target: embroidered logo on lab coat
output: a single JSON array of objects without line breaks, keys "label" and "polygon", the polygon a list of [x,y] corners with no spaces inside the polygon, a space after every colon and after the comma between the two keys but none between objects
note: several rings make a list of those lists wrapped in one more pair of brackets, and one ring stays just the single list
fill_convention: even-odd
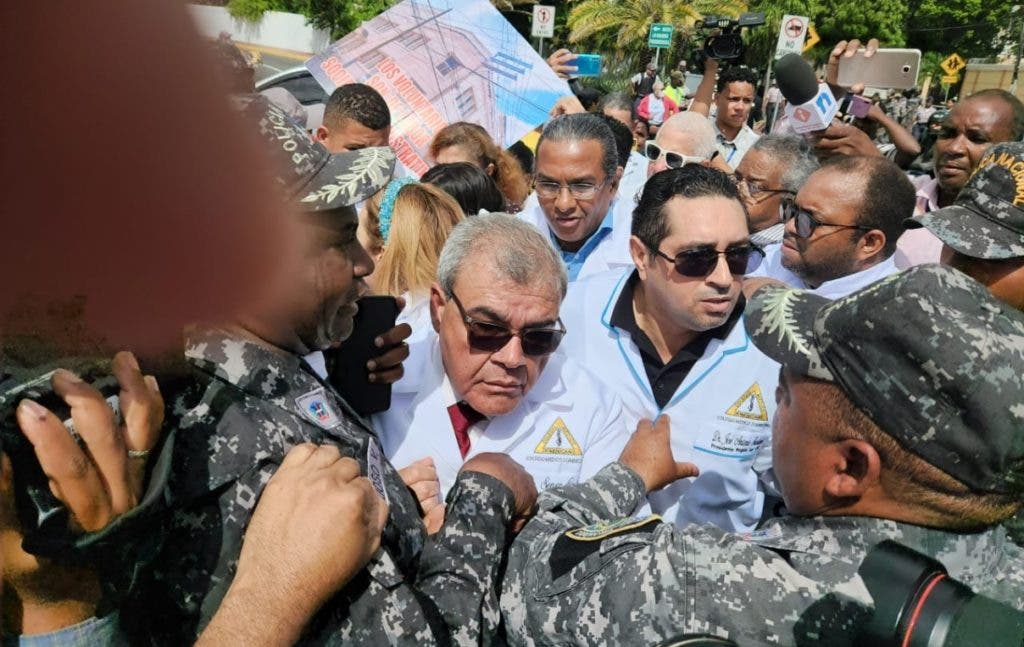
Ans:
[{"label": "embroidered logo on lab coat", "polygon": [[551,426],[535,449],[533,453],[542,454],[550,454],[576,456],[582,456],[583,453],[581,448],[562,419],[558,418]]},{"label": "embroidered logo on lab coat", "polygon": [[759,385],[755,382],[746,390],[726,412],[727,416],[737,417],[748,420],[752,420],[768,422],[768,412]]}]

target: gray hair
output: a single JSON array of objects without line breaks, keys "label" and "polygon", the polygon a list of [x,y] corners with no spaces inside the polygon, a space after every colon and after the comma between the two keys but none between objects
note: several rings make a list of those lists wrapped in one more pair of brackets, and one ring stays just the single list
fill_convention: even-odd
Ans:
[{"label": "gray hair", "polygon": [[709,160],[716,150],[716,139],[715,132],[710,120],[697,112],[685,111],[676,114],[665,121],[655,137],[656,143],[666,131],[671,132],[675,131],[687,136],[693,141],[693,151],[674,151],[686,155],[698,156]]},{"label": "gray hair", "polygon": [[781,165],[783,169],[780,181],[780,188],[795,192],[799,190],[811,174],[819,168],[819,163],[806,140],[802,137],[791,135],[784,135],[771,134],[761,136],[753,145],[750,150],[761,152],[774,162]]},{"label": "gray hair", "polygon": [[618,111],[625,111],[630,113],[632,121],[636,119],[636,111],[632,99],[624,93],[620,92],[616,92],[604,96],[598,104],[600,113],[607,109]]},{"label": "gray hair", "polygon": [[465,261],[480,252],[484,252],[499,274],[518,285],[529,286],[547,282],[558,295],[560,302],[566,295],[568,279],[564,263],[545,236],[528,223],[506,213],[483,214],[462,220],[453,230],[442,249],[438,265],[438,282],[447,296],[451,298],[459,270]]},{"label": "gray hair", "polygon": [[614,135],[611,129],[598,115],[589,113],[578,113],[559,116],[547,122],[542,131],[536,149],[538,156],[545,141],[562,142],[596,141],[600,144],[602,151],[602,169],[607,178],[617,174],[618,160],[617,148]]}]

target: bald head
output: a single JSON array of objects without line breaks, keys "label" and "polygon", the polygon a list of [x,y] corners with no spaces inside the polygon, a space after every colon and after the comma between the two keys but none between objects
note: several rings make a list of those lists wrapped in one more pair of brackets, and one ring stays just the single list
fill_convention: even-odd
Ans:
[{"label": "bald head", "polygon": [[648,168],[648,177],[667,168],[665,153],[670,152],[687,157],[695,157],[704,160],[710,159],[715,151],[715,133],[711,123],[705,116],[692,112],[682,112],[674,115],[664,122],[655,139],[655,143],[664,152],[658,159],[650,162]]}]

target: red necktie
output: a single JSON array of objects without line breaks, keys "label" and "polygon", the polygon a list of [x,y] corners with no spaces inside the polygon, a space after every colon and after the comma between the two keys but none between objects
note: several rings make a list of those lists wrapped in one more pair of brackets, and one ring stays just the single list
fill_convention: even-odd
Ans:
[{"label": "red necktie", "polygon": [[470,439],[468,431],[472,425],[484,419],[485,416],[477,411],[465,402],[459,402],[448,407],[447,409],[462,457],[465,458],[470,449]]}]

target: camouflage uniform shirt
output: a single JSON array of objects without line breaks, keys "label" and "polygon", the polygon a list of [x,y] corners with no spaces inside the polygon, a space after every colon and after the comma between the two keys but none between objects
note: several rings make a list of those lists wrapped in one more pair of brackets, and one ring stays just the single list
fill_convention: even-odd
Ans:
[{"label": "camouflage uniform shirt", "polygon": [[496,479],[475,472],[463,475],[449,494],[446,523],[439,533],[427,538],[416,501],[393,467],[383,457],[374,431],[298,357],[223,331],[207,331],[190,340],[186,353],[196,379],[174,401],[179,434],[170,486],[172,514],[168,520],[165,545],[152,573],[133,595],[131,616],[145,624],[134,628],[137,643],[144,638],[155,644],[189,644],[214,615],[234,576],[245,530],[262,490],[290,448],[304,442],[334,445],[361,464],[364,475],[376,464],[391,508],[382,539],[382,547],[363,571],[326,604],[307,627],[304,642],[315,644],[433,644],[449,630],[454,644],[476,644],[496,631],[499,618],[494,580],[507,538],[506,523],[512,514],[512,493]]},{"label": "camouflage uniform shirt", "polygon": [[953,576],[981,593],[1019,608],[1024,602],[1024,556],[999,527],[977,534],[956,534],[893,521],[864,517],[788,517],[770,520],[761,530],[745,535],[731,534],[708,525],[679,528],[653,520],[635,529],[636,520],[625,520],[617,531],[601,523],[627,516],[644,495],[643,485],[636,474],[616,463],[608,466],[587,482],[547,491],[541,495],[540,511],[513,543],[501,601],[512,645],[648,645],[686,633],[710,633],[731,639],[740,645],[851,645],[870,608],[870,596],[856,572],[870,547],[890,538],[941,561]]}]

